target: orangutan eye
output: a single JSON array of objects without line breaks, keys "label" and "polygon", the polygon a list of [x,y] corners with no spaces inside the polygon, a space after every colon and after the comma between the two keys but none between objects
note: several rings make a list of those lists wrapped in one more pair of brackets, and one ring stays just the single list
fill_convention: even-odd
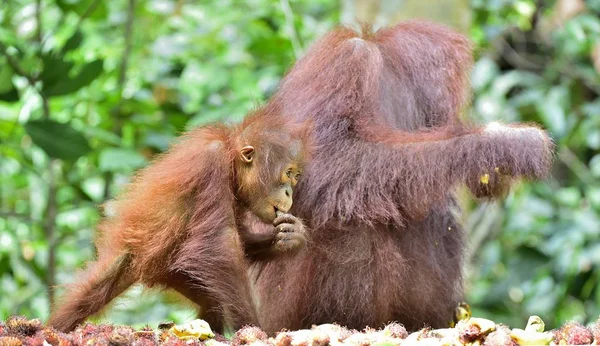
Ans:
[{"label": "orangutan eye", "polygon": [[292,170],[288,170],[287,172],[286,170],[286,176],[289,178],[293,177],[292,176]]},{"label": "orangutan eye", "polygon": [[297,181],[300,179],[301,175],[302,174],[296,174],[294,178],[295,178],[296,182]]}]

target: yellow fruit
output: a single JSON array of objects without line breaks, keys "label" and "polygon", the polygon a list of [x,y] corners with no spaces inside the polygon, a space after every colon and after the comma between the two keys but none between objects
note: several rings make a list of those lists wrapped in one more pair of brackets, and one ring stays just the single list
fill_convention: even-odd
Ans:
[{"label": "yellow fruit", "polygon": [[170,328],[169,331],[182,340],[186,340],[195,339],[205,340],[211,338],[215,336],[211,329],[209,325],[205,320],[197,319],[182,325],[176,325]]},{"label": "yellow fruit", "polygon": [[489,184],[489,178],[490,178],[489,174],[485,173],[487,174],[482,175],[480,178],[480,182],[485,185]]},{"label": "yellow fruit", "polygon": [[546,332],[542,332],[528,331],[521,329],[513,329],[510,334],[511,338],[517,342],[521,346],[537,346],[550,345],[553,339],[553,335]]},{"label": "yellow fruit", "polygon": [[533,315],[528,319],[527,327],[526,325],[525,331],[532,332],[543,332],[545,328],[545,324],[542,319],[539,316]]}]

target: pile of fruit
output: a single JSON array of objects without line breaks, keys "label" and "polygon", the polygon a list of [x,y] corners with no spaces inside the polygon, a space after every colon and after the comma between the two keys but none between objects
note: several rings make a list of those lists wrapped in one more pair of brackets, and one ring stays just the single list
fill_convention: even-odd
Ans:
[{"label": "pile of fruit", "polygon": [[176,325],[169,323],[159,325],[158,329],[145,328],[138,330],[121,326],[86,324],[67,334],[45,327],[38,319],[31,320],[21,317],[12,317],[0,324],[0,346],[33,346],[104,345],[108,346],[131,345],[147,346],[164,345],[178,346],[189,345],[223,346],[228,345],[277,346],[374,345],[381,346],[404,345],[479,345],[483,346],[526,345],[600,345],[600,319],[590,328],[574,322],[567,323],[557,330],[544,331],[544,323],[538,316],[532,316],[524,329],[512,329],[489,320],[467,316],[456,324],[453,328],[439,329],[425,329],[409,334],[401,324],[393,323],[380,330],[366,329],[362,331],[350,330],[334,324],[315,325],[311,330],[283,331],[271,338],[258,327],[245,327],[236,332],[230,340],[212,332],[209,325],[203,320],[195,320],[183,325]]}]

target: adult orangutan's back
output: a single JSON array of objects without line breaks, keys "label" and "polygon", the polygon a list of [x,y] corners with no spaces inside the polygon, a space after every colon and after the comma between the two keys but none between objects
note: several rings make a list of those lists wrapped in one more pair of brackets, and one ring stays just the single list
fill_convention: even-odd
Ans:
[{"label": "adult orangutan's back", "polygon": [[[363,35],[341,27],[317,42],[286,76],[272,101],[280,106],[284,115],[312,123],[315,151],[298,187],[292,212],[306,221],[310,241],[304,254],[291,259],[257,264],[262,270],[257,280],[261,326],[270,333],[283,328],[296,329],[320,323],[336,322],[352,328],[377,327],[394,319],[412,330],[428,324],[434,327],[446,326],[452,316],[452,310],[462,297],[462,257],[464,250],[464,235],[454,216],[453,188],[464,183],[479,197],[500,197],[511,181],[503,175],[538,179],[544,177],[550,167],[552,144],[546,133],[537,128],[493,123],[483,127],[470,126],[459,119],[459,115],[467,100],[471,55],[468,41],[462,36],[440,26],[419,22],[408,22],[374,33],[363,28]],[[484,185],[480,179],[485,173],[489,177]]]}]

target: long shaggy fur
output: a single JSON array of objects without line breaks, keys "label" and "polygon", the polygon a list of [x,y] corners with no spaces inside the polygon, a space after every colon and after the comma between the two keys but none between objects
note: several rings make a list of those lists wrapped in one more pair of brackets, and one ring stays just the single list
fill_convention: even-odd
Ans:
[{"label": "long shaggy fur", "polygon": [[242,146],[251,143],[260,154],[256,158],[259,171],[255,178],[268,187],[280,177],[283,163],[291,161],[289,146],[302,136],[302,130],[286,123],[286,119],[272,116],[273,108],[265,107],[248,116],[241,125],[233,127],[217,125],[196,129],[183,136],[170,150],[134,177],[133,181],[115,202],[115,215],[105,219],[99,226],[99,236],[96,242],[98,257],[74,284],[68,286],[62,303],[52,314],[49,324],[63,331],[71,330],[88,317],[98,312],[114,298],[134,283],[139,282],[151,287],[156,285],[174,288],[205,310],[203,316],[219,331],[227,321],[235,327],[259,323],[251,294],[247,273],[248,265],[237,227],[244,210],[238,199],[239,192],[246,188],[239,185],[236,174],[245,174],[234,168]]},{"label": "long shaggy fur", "polygon": [[[501,173],[517,178],[542,179],[551,165],[552,143],[546,133],[533,126],[492,124],[485,127],[475,126],[460,118],[460,113],[469,101],[468,77],[472,63],[470,44],[466,38],[442,26],[415,21],[374,32],[364,27],[362,34],[346,28],[336,29],[318,41],[291,70],[270,102],[282,109],[281,113],[298,122],[312,122],[313,155],[298,186],[292,213],[306,220],[311,246],[300,257],[257,263],[256,287],[260,303],[259,314],[264,329],[271,333],[283,328],[294,329],[309,327],[313,324],[336,322],[351,328],[378,327],[389,321],[400,321],[409,329],[417,329],[427,324],[437,328],[448,324],[453,309],[463,296],[462,272],[465,237],[456,217],[457,207],[452,192],[458,184],[466,184],[478,197],[497,198],[508,188],[511,179],[505,179]],[[479,180],[486,173],[489,180],[486,185]]]}]

